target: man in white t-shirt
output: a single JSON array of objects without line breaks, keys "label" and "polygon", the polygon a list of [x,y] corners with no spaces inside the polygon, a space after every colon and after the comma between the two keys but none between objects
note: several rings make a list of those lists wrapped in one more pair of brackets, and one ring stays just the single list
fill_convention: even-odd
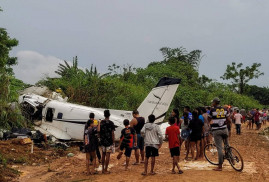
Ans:
[{"label": "man in white t-shirt", "polygon": [[236,134],[240,135],[241,133],[241,128],[242,118],[243,118],[241,114],[240,115],[239,110],[236,110],[235,113],[234,117],[235,121],[236,129]]}]

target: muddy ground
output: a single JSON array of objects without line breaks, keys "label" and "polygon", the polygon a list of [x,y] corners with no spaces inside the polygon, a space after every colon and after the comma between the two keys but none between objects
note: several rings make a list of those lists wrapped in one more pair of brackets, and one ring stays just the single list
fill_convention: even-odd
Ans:
[{"label": "muddy ground", "polygon": [[[53,155],[52,151],[45,151],[41,157],[38,153],[41,162],[29,165],[13,165],[13,167],[21,171],[20,177],[13,179],[14,181],[29,182],[45,181],[49,182],[72,181],[148,181],[199,181],[269,181],[269,141],[263,136],[258,135],[258,131],[254,130],[247,130],[245,125],[243,123],[242,130],[242,134],[239,136],[235,134],[235,129],[233,128],[230,142],[232,146],[239,150],[244,159],[245,165],[243,172],[235,172],[226,160],[223,171],[219,173],[211,170],[215,167],[211,165],[204,159],[195,162],[189,161],[184,161],[185,148],[181,150],[180,165],[185,173],[181,175],[177,174],[171,175],[171,160],[167,143],[164,143],[163,147],[160,150],[160,155],[156,161],[156,169],[157,175],[144,177],[141,174],[143,170],[143,165],[131,166],[130,171],[124,171],[124,166],[121,165],[125,162],[123,157],[119,162],[116,158],[116,154],[113,154],[110,164],[110,168],[111,174],[105,175],[100,174],[92,176],[87,176],[85,172],[85,154],[79,152],[77,148],[74,149],[75,156],[70,158],[66,157],[66,155],[62,157],[55,155],[55,157],[46,160],[46,156]],[[132,155],[131,163],[135,161]]]}]

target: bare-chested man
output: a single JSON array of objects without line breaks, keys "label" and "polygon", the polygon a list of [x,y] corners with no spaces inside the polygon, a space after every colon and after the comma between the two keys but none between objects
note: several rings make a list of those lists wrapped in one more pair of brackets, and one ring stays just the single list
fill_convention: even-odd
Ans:
[{"label": "bare-chested man", "polygon": [[[141,131],[144,126],[145,122],[145,121],[144,117],[139,116],[139,112],[136,110],[131,114],[133,114],[133,118],[130,123],[130,127],[133,127],[135,129],[137,136],[137,147],[136,145],[133,149],[135,150],[136,163],[135,161],[134,165],[138,165],[139,163],[139,159],[141,154],[141,163],[144,163],[144,158],[145,154],[144,149],[144,139],[141,135]],[[140,154],[139,152],[140,150]]]}]

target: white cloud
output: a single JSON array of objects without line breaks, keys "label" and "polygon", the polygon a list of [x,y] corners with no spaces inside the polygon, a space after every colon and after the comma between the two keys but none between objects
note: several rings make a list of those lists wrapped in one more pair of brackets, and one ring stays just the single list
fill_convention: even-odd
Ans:
[{"label": "white cloud", "polygon": [[19,79],[23,80],[26,83],[34,84],[41,79],[47,76],[54,77],[58,75],[54,72],[57,70],[59,63],[64,63],[64,61],[60,59],[53,56],[45,56],[37,52],[28,50],[26,51],[19,51],[16,56],[17,56],[18,60],[18,65],[14,66],[13,71],[14,69],[15,76]]}]

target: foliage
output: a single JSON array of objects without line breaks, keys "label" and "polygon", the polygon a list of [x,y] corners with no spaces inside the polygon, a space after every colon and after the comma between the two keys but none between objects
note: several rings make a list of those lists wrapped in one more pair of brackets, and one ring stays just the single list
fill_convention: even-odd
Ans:
[{"label": "foliage", "polygon": [[18,90],[16,89],[20,89],[24,87],[24,86],[23,82],[14,78],[12,66],[13,66],[18,63],[17,62],[17,58],[15,57],[11,57],[10,58],[9,53],[12,49],[14,47],[18,45],[18,41],[15,39],[10,38],[7,32],[4,28],[0,28],[0,92],[0,126],[3,128],[9,128],[15,126],[22,126],[23,124],[23,120],[17,107],[13,108],[10,107],[10,103],[17,100],[18,96]]},{"label": "foliage", "polygon": [[200,50],[194,50],[190,52],[187,52],[185,48],[182,47],[178,48],[174,48],[164,47],[159,50],[161,51],[163,55],[166,60],[168,59],[168,60],[172,58],[177,60],[180,62],[186,63],[191,65],[191,66],[197,70],[198,70],[200,62],[202,57],[201,55],[202,51]]},{"label": "foliage", "polygon": [[255,78],[260,78],[258,77],[262,75],[265,73],[260,72],[258,68],[262,65],[259,63],[252,63],[254,64],[250,67],[248,66],[244,69],[242,68],[243,64],[244,63],[235,64],[237,63],[233,62],[232,65],[227,65],[226,71],[223,76],[220,77],[224,80],[228,80],[232,79],[232,85],[237,89],[240,94],[243,94],[245,90],[246,84],[251,80]]},{"label": "foliage", "polygon": [[255,108],[262,108],[263,106],[256,100],[248,96],[239,94],[230,90],[229,86],[224,84],[218,83],[217,84],[216,82],[209,85],[207,93],[208,93],[210,98],[212,99],[215,96],[219,97],[223,105],[230,105],[241,108],[247,109],[247,110]]},{"label": "foliage", "polygon": [[78,57],[73,58],[73,64],[70,66],[66,60],[65,64],[60,64],[56,73],[61,77],[57,78],[47,78],[38,83],[45,85],[54,90],[60,87],[65,95],[69,97],[69,101],[95,107],[115,109],[128,110],[136,109],[159,80],[161,78],[165,76],[170,77],[180,78],[181,82],[170,108],[178,108],[183,109],[184,106],[188,105],[193,109],[200,106],[210,105],[213,98],[218,96],[222,100],[222,104],[230,104],[242,108],[248,109],[262,106],[259,102],[247,96],[237,94],[227,85],[215,82],[211,79],[203,75],[200,77],[196,67],[200,62],[200,57],[196,59],[196,63],[186,60],[195,60],[190,58],[193,51],[189,53],[182,48],[171,49],[169,48],[162,48],[161,50],[164,55],[164,60],[150,63],[146,68],[135,68],[131,65],[124,65],[122,66],[114,64],[108,67],[108,73],[104,74],[100,74],[92,64],[90,69],[83,70],[78,67]]},{"label": "foliage", "polygon": [[262,104],[268,106],[269,106],[269,88],[267,87],[259,87],[255,85],[247,85],[246,88],[246,95],[250,96],[257,100]]}]

